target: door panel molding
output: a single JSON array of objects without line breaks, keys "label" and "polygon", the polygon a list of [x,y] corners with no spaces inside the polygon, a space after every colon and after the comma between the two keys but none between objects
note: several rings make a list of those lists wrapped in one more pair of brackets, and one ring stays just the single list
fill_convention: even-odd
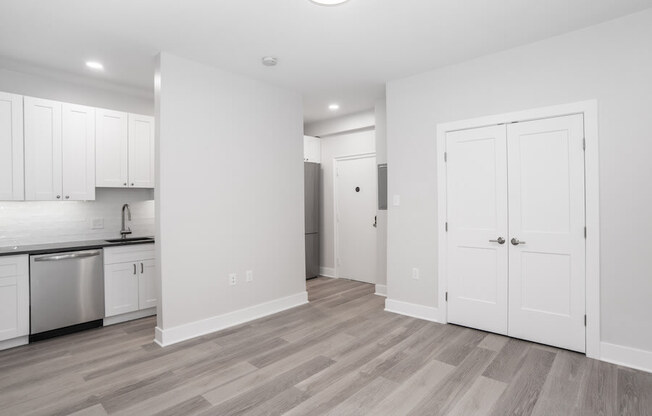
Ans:
[{"label": "door panel molding", "polygon": [[586,274],[585,298],[586,302],[586,355],[591,358],[600,359],[600,251],[599,197],[598,100],[589,100],[580,102],[539,108],[460,121],[438,124],[436,133],[437,147],[437,185],[438,209],[437,213],[438,229],[438,288],[437,299],[442,323],[448,323],[446,301],[448,260],[447,206],[446,141],[447,133],[462,130],[473,129],[495,125],[544,119],[579,114],[584,115],[584,133],[586,146],[585,155],[585,210],[587,231],[585,264]]}]

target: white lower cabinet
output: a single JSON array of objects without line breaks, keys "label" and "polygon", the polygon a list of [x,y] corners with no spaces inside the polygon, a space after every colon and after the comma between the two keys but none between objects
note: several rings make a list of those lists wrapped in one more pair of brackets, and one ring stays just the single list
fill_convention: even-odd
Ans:
[{"label": "white lower cabinet", "polygon": [[[104,248],[105,314],[106,318],[116,317],[120,315],[130,314],[124,320],[132,319],[153,314],[157,305],[157,286],[155,270],[154,249],[154,244],[143,244]],[[152,313],[138,314],[144,310]],[[111,319],[108,323],[115,323]]]},{"label": "white lower cabinet", "polygon": [[29,255],[17,255],[13,256],[0,257],[0,350],[24,344],[26,345],[29,332]]}]

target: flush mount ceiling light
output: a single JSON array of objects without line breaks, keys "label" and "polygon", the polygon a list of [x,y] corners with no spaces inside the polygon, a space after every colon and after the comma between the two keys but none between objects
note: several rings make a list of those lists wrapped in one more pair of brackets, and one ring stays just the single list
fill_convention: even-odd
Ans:
[{"label": "flush mount ceiling light", "polygon": [[340,107],[339,104],[337,104],[333,103],[335,104],[330,104],[328,107],[329,110],[334,111],[339,110]]},{"label": "flush mount ceiling light", "polygon": [[312,2],[318,5],[327,6],[333,6],[342,4],[348,1],[349,0],[309,0]]},{"label": "flush mount ceiling light", "polygon": [[266,56],[262,58],[262,64],[265,66],[275,66],[278,64],[278,60],[276,57],[270,56]]},{"label": "flush mount ceiling light", "polygon": [[87,61],[86,64],[87,67],[96,70],[103,70],[104,68],[102,64],[98,62],[94,61]]}]

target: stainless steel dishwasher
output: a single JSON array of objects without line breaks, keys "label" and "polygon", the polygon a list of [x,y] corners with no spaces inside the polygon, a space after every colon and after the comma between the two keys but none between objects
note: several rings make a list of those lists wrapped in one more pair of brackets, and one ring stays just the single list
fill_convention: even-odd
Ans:
[{"label": "stainless steel dishwasher", "polygon": [[104,294],[103,253],[102,249],[36,255],[30,256],[30,305],[31,311],[30,342],[87,328],[101,326],[104,315]]}]

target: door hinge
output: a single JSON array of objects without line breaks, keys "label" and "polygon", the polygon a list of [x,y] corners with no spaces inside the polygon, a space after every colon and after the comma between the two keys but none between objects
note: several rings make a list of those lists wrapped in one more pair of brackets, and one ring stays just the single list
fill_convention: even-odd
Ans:
[{"label": "door hinge", "polygon": [[448,232],[448,222],[446,222],[445,225],[445,231]]},{"label": "door hinge", "polygon": [[585,313],[584,318],[584,325],[586,328],[587,324],[587,316]]},{"label": "door hinge", "polygon": [[585,225],[584,230],[584,237],[586,240],[587,236],[587,228]]},{"label": "door hinge", "polygon": [[447,152],[444,152],[444,161],[447,162]]},{"label": "door hinge", "polygon": [[583,150],[586,150],[586,140],[587,139],[583,138]]},{"label": "door hinge", "polygon": [[445,300],[447,303],[448,299],[448,292],[445,292]]}]

